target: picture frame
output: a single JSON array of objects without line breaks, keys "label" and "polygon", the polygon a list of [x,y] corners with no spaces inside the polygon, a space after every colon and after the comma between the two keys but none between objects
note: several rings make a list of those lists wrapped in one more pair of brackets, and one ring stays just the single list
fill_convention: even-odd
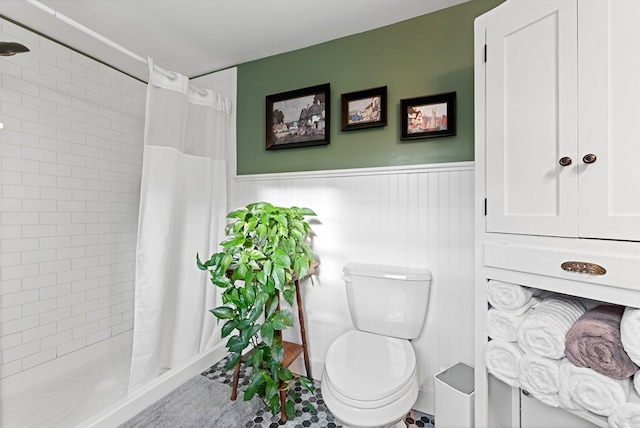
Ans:
[{"label": "picture frame", "polygon": [[266,96],[266,150],[302,147],[329,144],[330,140],[330,83],[318,85]]},{"label": "picture frame", "polygon": [[368,128],[387,126],[387,86],[380,87],[343,94],[341,96],[341,131],[347,131]]},{"label": "picture frame", "polygon": [[400,114],[401,116],[401,140],[408,140],[428,138],[450,136],[456,135],[456,92],[444,93],[401,100]]}]

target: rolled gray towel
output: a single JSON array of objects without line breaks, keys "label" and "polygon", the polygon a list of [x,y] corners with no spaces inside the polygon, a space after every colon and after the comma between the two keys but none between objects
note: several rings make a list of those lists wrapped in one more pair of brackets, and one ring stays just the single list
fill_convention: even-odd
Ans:
[{"label": "rolled gray towel", "polygon": [[565,344],[565,354],[568,360],[578,367],[586,367],[606,376],[616,379],[625,379],[634,375],[639,368],[628,356],[621,341],[620,328],[621,319],[625,308],[621,306],[608,304],[601,304],[583,314],[568,331]]}]

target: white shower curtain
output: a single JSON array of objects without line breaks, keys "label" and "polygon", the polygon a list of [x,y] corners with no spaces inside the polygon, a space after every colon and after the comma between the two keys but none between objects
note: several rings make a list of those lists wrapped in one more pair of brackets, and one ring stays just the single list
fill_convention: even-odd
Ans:
[{"label": "white shower curtain", "polygon": [[149,58],[151,72],[147,93],[146,118],[136,264],[134,336],[129,392],[140,387],[168,369],[179,365],[202,350],[211,347],[221,339],[214,318],[208,311],[217,305],[216,287],[212,286],[207,275],[196,267],[196,252],[204,259],[216,252],[226,224],[226,168],[225,159],[230,123],[230,100],[208,90],[194,89],[187,78],[177,73],[168,73],[158,69]]}]

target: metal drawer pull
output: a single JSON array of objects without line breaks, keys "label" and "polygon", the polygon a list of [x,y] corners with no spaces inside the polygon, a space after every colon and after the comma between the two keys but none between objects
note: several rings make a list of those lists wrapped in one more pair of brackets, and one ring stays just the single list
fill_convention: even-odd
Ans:
[{"label": "metal drawer pull", "polygon": [[570,272],[583,273],[593,275],[602,275],[606,274],[606,269],[598,264],[586,262],[576,261],[568,261],[561,264],[561,268],[566,271]]},{"label": "metal drawer pull", "polygon": [[589,153],[591,154],[586,154],[583,158],[583,162],[587,164],[591,164],[597,161],[597,156],[594,154]]}]

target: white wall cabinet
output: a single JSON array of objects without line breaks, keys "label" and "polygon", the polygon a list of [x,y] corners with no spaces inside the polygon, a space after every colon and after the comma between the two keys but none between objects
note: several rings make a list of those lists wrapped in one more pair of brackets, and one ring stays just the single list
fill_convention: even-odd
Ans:
[{"label": "white wall cabinet", "polygon": [[[492,416],[496,406],[508,406],[509,426],[531,427],[539,403],[527,397],[521,400],[516,389],[505,402],[494,390],[490,398],[484,355],[486,344],[487,279],[496,279],[550,291],[640,308],[640,2],[613,0],[509,0],[475,20],[475,147],[476,186],[475,215],[476,239],[475,349],[476,355],[476,427],[500,426]],[[603,270],[593,275],[595,268],[577,272],[562,264],[576,260],[578,268],[600,266]],[[596,418],[585,425],[606,426],[606,421]]]},{"label": "white wall cabinet", "polygon": [[483,118],[486,156],[486,231],[553,236],[640,240],[640,76],[640,3],[626,1],[526,1],[510,0],[482,18],[483,57],[480,66],[484,69],[485,113]]}]

